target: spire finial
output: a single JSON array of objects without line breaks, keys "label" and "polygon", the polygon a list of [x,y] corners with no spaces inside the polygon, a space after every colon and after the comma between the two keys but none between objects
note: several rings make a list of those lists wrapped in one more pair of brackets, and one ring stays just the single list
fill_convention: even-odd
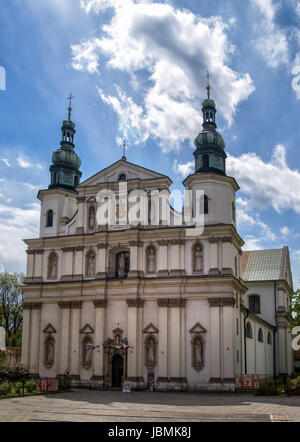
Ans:
[{"label": "spire finial", "polygon": [[126,161],[127,160],[126,155],[126,148],[128,144],[128,141],[124,138],[122,142],[121,147],[123,147],[123,154],[122,159]]},{"label": "spire finial", "polygon": [[210,81],[210,74],[208,70],[207,73],[207,87],[206,87],[208,94],[208,99],[210,99],[210,88],[211,90]]},{"label": "spire finial", "polygon": [[68,113],[68,119],[70,122],[71,118],[72,104],[72,101],[75,97],[72,96],[72,94],[71,92],[69,97],[66,98],[71,102],[69,102]]}]

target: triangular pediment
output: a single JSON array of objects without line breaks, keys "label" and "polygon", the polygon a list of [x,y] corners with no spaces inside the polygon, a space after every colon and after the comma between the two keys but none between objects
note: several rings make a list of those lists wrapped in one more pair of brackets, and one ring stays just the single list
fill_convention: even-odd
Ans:
[{"label": "triangular pediment", "polygon": [[151,323],[149,324],[144,328],[143,333],[159,333],[159,330]]},{"label": "triangular pediment", "polygon": [[86,324],[80,331],[80,333],[84,333],[88,334],[90,333],[94,333],[94,329],[88,324]]},{"label": "triangular pediment", "polygon": [[199,322],[197,323],[190,329],[190,333],[206,333],[207,331]]},{"label": "triangular pediment", "polygon": [[56,333],[56,329],[49,323],[45,328],[43,331],[45,333]]},{"label": "triangular pediment", "polygon": [[159,178],[168,178],[171,185],[171,180],[166,176],[151,170],[134,164],[124,160],[120,160],[101,171],[100,171],[88,179],[81,183],[78,187],[90,186],[94,186],[103,183],[118,182],[120,175],[124,174],[127,180],[134,179],[139,179],[143,180]]}]

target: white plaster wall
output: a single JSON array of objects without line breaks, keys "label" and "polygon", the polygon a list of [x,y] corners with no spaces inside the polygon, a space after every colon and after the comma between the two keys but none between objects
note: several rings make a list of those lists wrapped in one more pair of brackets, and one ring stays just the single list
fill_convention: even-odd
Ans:
[{"label": "white plaster wall", "polygon": [[250,283],[246,282],[247,287],[248,285],[248,290],[244,298],[245,300],[245,307],[249,309],[249,295],[253,294],[260,295],[261,313],[256,315],[275,326],[275,318],[274,314],[275,310],[274,297],[274,286],[273,282],[265,283]]},{"label": "white plaster wall", "polygon": [[[125,301],[113,300],[109,300],[107,307],[106,326],[105,339],[108,337],[113,338],[113,330],[117,328],[117,324],[119,323],[119,327],[123,330],[123,338],[127,337],[128,332],[128,328],[127,323],[128,323],[127,302]],[[130,341],[129,344],[130,346]]]},{"label": "white plaster wall", "polygon": [[222,223],[227,224],[233,224],[232,213],[232,202],[236,203],[235,202],[235,193],[230,183],[224,183],[211,180],[212,181],[207,181],[201,180],[199,183],[195,182],[191,184],[190,188],[197,190],[203,190],[205,195],[207,195],[209,199],[209,213],[205,215],[205,225]]}]

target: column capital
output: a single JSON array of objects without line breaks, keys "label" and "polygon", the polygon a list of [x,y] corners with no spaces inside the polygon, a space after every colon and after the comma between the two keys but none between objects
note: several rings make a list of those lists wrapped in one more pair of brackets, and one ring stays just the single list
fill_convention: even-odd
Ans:
[{"label": "column capital", "polygon": [[234,306],[236,302],[234,298],[222,298],[218,297],[220,298],[208,298],[208,300],[210,307],[225,306],[229,306],[233,307]]},{"label": "column capital", "polygon": [[163,246],[168,246],[169,242],[168,240],[159,240],[158,243],[158,245]]},{"label": "column capital", "polygon": [[135,299],[127,299],[128,308],[129,307],[133,307],[140,308],[144,306],[144,300],[139,298]]},{"label": "column capital", "polygon": [[36,250],[26,250],[26,253],[29,255],[34,255],[35,251]]},{"label": "column capital", "polygon": [[23,309],[26,310],[40,310],[42,307],[42,303],[34,302],[24,302],[23,305]]},{"label": "column capital", "polygon": [[97,246],[98,249],[107,249],[108,248],[108,244],[104,243],[99,243]]},{"label": "column capital", "polygon": [[84,250],[84,246],[77,246],[73,249],[75,249],[75,251],[83,251]]},{"label": "column capital", "polygon": [[180,245],[181,244],[181,240],[177,239],[172,239],[170,242],[171,245]]},{"label": "column capital", "polygon": [[104,300],[97,300],[93,301],[94,307],[97,308],[106,308],[107,306],[107,301],[103,299]]},{"label": "column capital", "polygon": [[65,253],[69,252],[73,252],[74,248],[75,247],[64,247],[66,248],[62,248],[62,251]]},{"label": "column capital", "polygon": [[129,244],[131,247],[141,247],[143,246],[143,242],[141,241],[130,241]]},{"label": "column capital", "polygon": [[86,197],[84,196],[79,196],[76,198],[78,203],[83,203],[86,199]]},{"label": "column capital", "polygon": [[214,244],[214,243],[218,243],[219,238],[214,237],[210,237],[212,238],[209,238],[209,243]]},{"label": "column capital", "polygon": [[222,237],[221,239],[223,243],[229,243],[227,242],[232,243],[232,238],[228,236],[229,237]]},{"label": "column capital", "polygon": [[157,303],[159,307],[168,307],[169,303],[169,300],[167,299],[157,299]]},{"label": "column capital", "polygon": [[76,309],[80,309],[82,306],[82,301],[71,301],[67,302],[59,302],[58,304],[61,309],[72,309],[70,308]]},{"label": "column capital", "polygon": [[169,299],[169,306],[172,307],[184,307],[185,309],[186,305],[186,299],[175,298],[173,299]]},{"label": "column capital", "polygon": [[38,249],[34,251],[36,253],[34,254],[41,255],[45,252],[44,251],[43,249]]}]

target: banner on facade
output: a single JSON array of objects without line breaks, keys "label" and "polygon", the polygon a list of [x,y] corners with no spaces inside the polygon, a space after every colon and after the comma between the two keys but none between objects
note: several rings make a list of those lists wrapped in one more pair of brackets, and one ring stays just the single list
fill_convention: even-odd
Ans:
[{"label": "banner on facade", "polygon": [[259,375],[245,375],[241,374],[236,376],[236,389],[239,390],[254,390],[259,389],[260,385],[260,380]]},{"label": "banner on facade", "polygon": [[39,392],[53,392],[58,391],[59,387],[58,382],[58,380],[38,380],[37,382],[36,391]]}]

